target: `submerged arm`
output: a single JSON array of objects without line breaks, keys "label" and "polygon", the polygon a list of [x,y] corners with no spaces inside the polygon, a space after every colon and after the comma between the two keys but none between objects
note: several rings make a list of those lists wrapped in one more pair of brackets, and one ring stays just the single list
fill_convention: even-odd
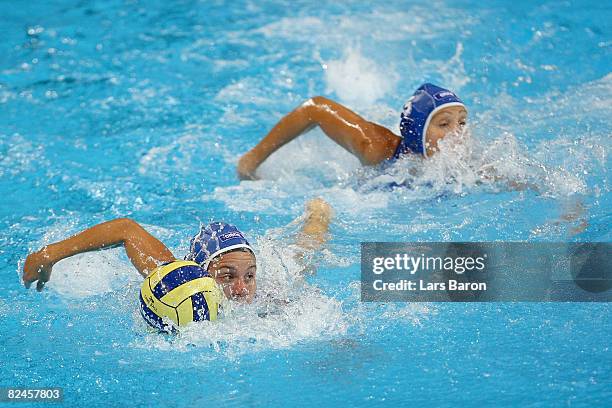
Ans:
[{"label": "submerged arm", "polygon": [[311,200],[307,203],[305,212],[306,220],[296,239],[296,244],[300,247],[307,250],[314,250],[320,248],[329,238],[329,224],[333,215],[333,211],[331,207],[327,202],[320,198],[316,198]]},{"label": "submerged arm", "polygon": [[344,148],[358,157],[362,164],[368,165],[377,164],[393,155],[401,139],[392,132],[384,127],[368,121],[342,105],[326,98],[318,96],[310,99],[280,120],[264,138],[252,149],[241,157],[238,164],[237,172],[241,179],[252,179],[257,168],[275,151],[301,134],[315,126],[320,126],[325,134]]},{"label": "submerged arm", "polygon": [[307,202],[304,214],[296,220],[305,219],[302,227],[295,238],[295,242],[297,249],[294,253],[294,258],[297,262],[300,268],[300,274],[316,272],[316,268],[313,262],[313,258],[317,252],[325,243],[330,238],[329,229],[329,225],[333,215],[333,211],[330,205],[320,198],[316,198]]},{"label": "submerged arm", "polygon": [[491,165],[481,167],[478,171],[478,174],[482,180],[492,181],[496,183],[500,182],[505,183],[509,191],[517,191],[532,190],[537,193],[542,194],[541,187],[532,182],[526,181],[519,181],[510,179],[507,175],[499,175],[496,168],[492,165]]},{"label": "submerged arm", "polygon": [[139,272],[144,276],[160,264],[176,259],[165,245],[150,234],[134,221],[126,218],[121,218],[99,224],[83,231],[65,240],[45,246],[40,250],[27,256],[24,267],[23,282],[28,289],[32,282],[37,281],[37,290],[41,291],[45,283],[49,280],[53,265],[63,259],[81,253],[123,245],[130,260]]},{"label": "submerged arm", "polygon": [[[581,199],[577,198],[569,198],[563,203],[562,214],[558,219],[547,221],[542,227],[538,227],[533,231],[537,232],[543,230],[544,226],[557,226],[568,225],[568,235],[573,236],[584,231],[588,226],[588,218],[585,212],[585,207]],[[491,167],[481,169],[480,176],[486,180],[492,180],[495,182],[504,182],[510,191],[518,191],[531,190],[540,195],[545,193],[543,187],[535,183],[528,181],[522,181],[512,180],[506,176],[502,176],[495,174],[491,171]]]}]

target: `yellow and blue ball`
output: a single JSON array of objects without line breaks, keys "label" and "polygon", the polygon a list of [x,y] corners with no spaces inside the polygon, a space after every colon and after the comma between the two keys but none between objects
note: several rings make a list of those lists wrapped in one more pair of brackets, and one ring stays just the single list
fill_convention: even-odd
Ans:
[{"label": "yellow and blue ball", "polygon": [[175,332],[175,326],[182,326],[195,321],[216,320],[222,294],[211,276],[194,261],[175,261],[158,267],[147,276],[142,285],[140,295],[140,308],[141,314],[147,323],[153,327],[165,332]]}]

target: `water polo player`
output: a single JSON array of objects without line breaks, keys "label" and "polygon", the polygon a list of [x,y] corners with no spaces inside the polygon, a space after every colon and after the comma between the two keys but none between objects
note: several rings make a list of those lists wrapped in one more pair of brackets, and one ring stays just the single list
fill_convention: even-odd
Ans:
[{"label": "water polo player", "polygon": [[385,127],[368,121],[342,105],[323,97],[313,97],[280,120],[262,141],[239,160],[237,171],[241,179],[255,178],[255,171],[266,158],[278,149],[301,134],[315,126],[319,126],[326,135],[357,157],[365,165],[375,165],[387,160],[394,160],[405,154],[413,153],[426,157],[433,155],[438,149],[438,141],[448,134],[459,130],[466,124],[467,112],[464,104],[452,91],[427,83],[419,87],[405,105],[401,114],[400,123],[401,137]]},{"label": "water polo player", "polygon": [[[233,225],[218,222],[203,226],[190,242],[190,250],[184,260],[178,260],[166,246],[134,221],[125,217],[96,225],[62,241],[48,245],[28,256],[25,261],[23,279],[24,284],[28,289],[33,282],[37,282],[37,291],[43,290],[45,283],[49,281],[53,265],[63,259],[80,253],[118,246],[123,246],[129,259],[141,275],[152,284],[147,289],[144,283],[141,292],[141,311],[146,321],[161,329],[160,315],[173,314],[178,325],[195,320],[214,320],[218,303],[216,291],[220,288],[227,299],[250,303],[256,292],[256,261],[253,249],[242,233]],[[296,244],[305,249],[315,249],[325,241],[331,216],[331,209],[327,203],[319,198],[307,202],[304,222]],[[171,310],[167,314],[162,310],[150,311],[148,306],[155,307],[154,297],[164,300],[165,295],[169,300],[159,304],[162,309]],[[190,307],[185,310],[183,301],[188,298]],[[198,310],[198,302],[207,307]],[[200,316],[195,312],[204,310]]]}]

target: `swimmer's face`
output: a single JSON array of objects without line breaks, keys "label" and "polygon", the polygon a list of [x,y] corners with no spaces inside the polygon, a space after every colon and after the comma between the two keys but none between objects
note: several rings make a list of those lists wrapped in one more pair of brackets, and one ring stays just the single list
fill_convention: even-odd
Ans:
[{"label": "swimmer's face", "polygon": [[252,301],[256,291],[256,261],[254,256],[249,250],[243,251],[233,251],[218,256],[208,265],[208,271],[222,289],[227,299],[248,303]]},{"label": "swimmer's face", "polygon": [[461,106],[452,106],[447,108],[442,109],[434,115],[429,124],[426,136],[426,142],[427,156],[430,156],[439,150],[438,145],[439,140],[443,139],[447,134],[461,131],[465,125],[467,120],[467,112],[465,108]]}]

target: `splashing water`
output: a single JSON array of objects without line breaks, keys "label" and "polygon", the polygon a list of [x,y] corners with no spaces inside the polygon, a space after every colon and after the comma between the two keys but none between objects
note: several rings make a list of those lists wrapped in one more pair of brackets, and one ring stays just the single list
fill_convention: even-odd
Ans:
[{"label": "splashing water", "polygon": [[495,192],[507,190],[530,188],[541,194],[552,196],[577,194],[586,192],[584,181],[561,168],[548,167],[523,153],[526,149],[518,142],[514,136],[508,133],[486,144],[475,139],[470,136],[469,128],[465,128],[462,132],[448,135],[439,142],[439,151],[425,160],[416,155],[410,155],[402,159],[396,164],[378,169],[366,170],[361,177],[368,179],[363,185],[365,190],[394,186],[398,187],[409,188],[415,192],[415,197],[422,199],[447,193],[464,194],[478,186],[485,187],[484,191]]},{"label": "splashing water", "polygon": [[329,61],[323,64],[325,71],[325,79],[328,85],[326,92],[334,92],[339,98],[343,102],[360,106],[366,106],[374,103],[394,90],[399,76],[388,67],[386,72],[382,71],[380,65],[362,55],[361,51],[357,48],[346,48],[342,59]]},{"label": "splashing water", "polygon": [[305,341],[329,341],[344,336],[353,324],[354,318],[352,312],[344,310],[343,302],[325,294],[315,286],[307,283],[301,274],[303,267],[296,259],[295,248],[282,248],[282,254],[278,251],[279,243],[272,243],[268,237],[257,240],[256,251],[258,262],[258,293],[252,304],[241,304],[225,301],[222,305],[222,315],[216,322],[197,322],[180,329],[177,337],[161,337],[157,334],[150,334],[144,344],[137,344],[138,347],[150,347],[183,351],[189,351],[195,347],[212,348],[223,356],[234,359],[246,353],[275,349],[286,349]]}]

